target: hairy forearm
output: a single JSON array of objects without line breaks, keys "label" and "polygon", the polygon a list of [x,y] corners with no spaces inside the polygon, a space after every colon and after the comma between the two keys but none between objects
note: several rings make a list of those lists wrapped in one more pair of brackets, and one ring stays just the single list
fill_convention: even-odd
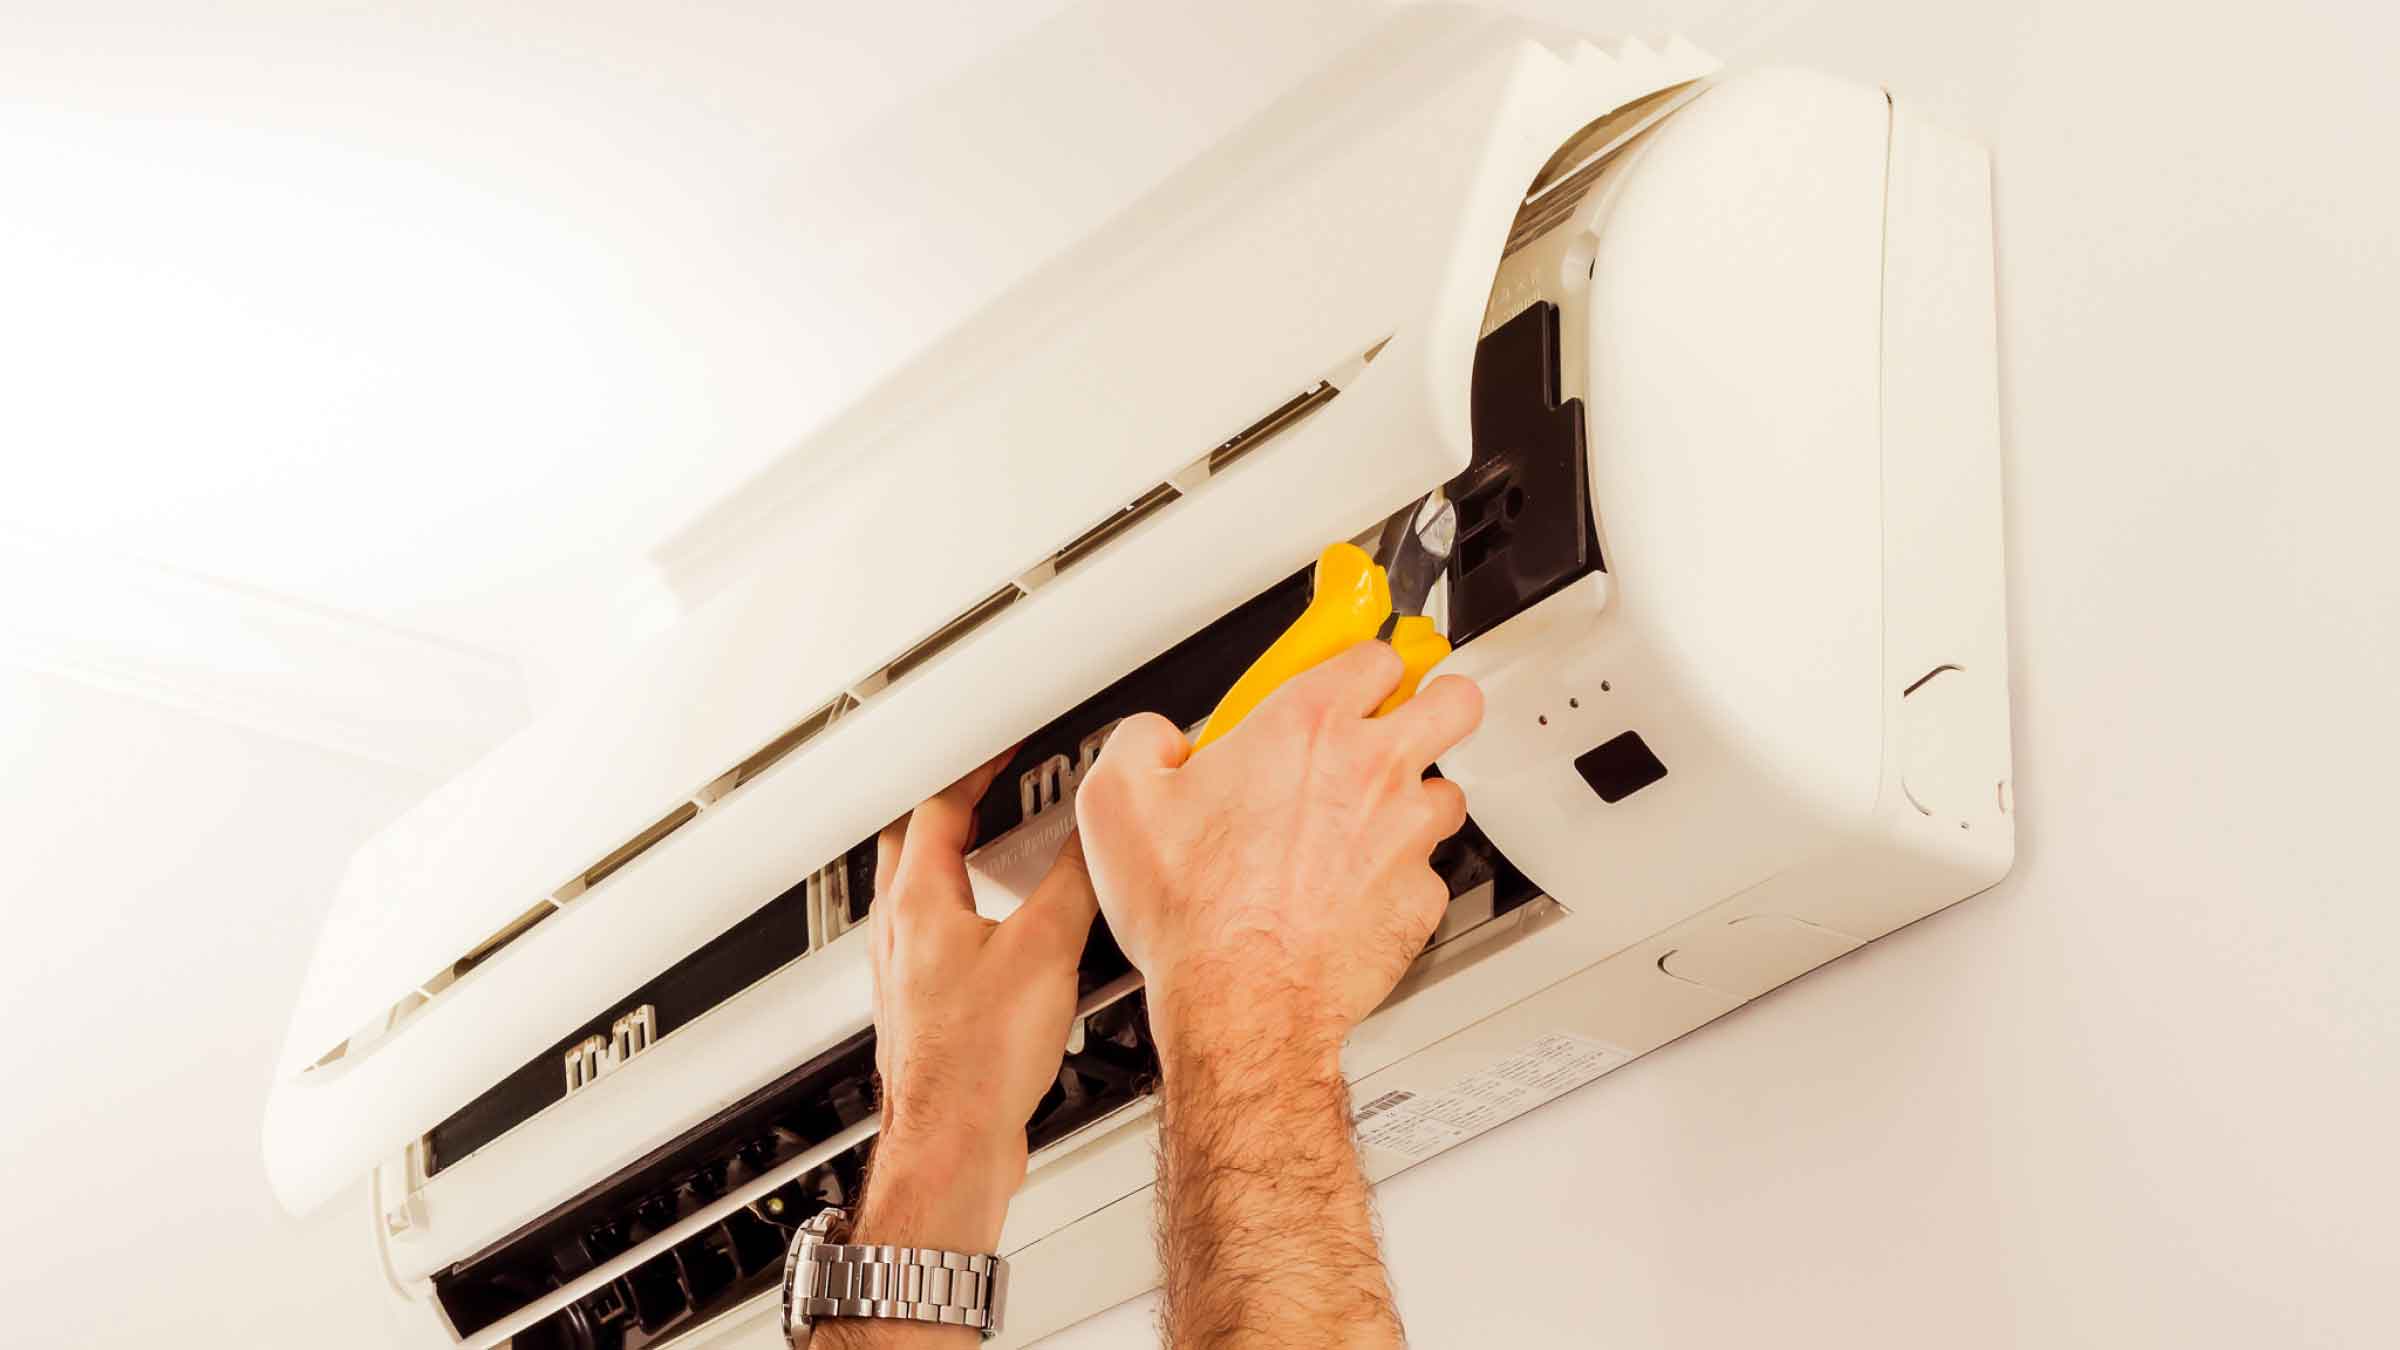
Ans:
[{"label": "hairy forearm", "polygon": [[1216,1350],[1235,1347],[1393,1347],[1404,1339],[1381,1262],[1366,1179],[1360,1167],[1335,1045],[1305,1049],[1274,1035],[1224,1037],[1169,1047],[1165,1064],[1160,1243],[1166,1275],[1164,1320],[1168,1343],[1179,1350]]}]

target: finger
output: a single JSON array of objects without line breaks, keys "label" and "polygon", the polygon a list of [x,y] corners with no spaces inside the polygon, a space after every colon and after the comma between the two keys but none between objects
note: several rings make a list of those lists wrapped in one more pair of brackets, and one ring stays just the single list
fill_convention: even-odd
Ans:
[{"label": "finger", "polygon": [[1393,739],[1393,745],[1405,766],[1418,773],[1473,732],[1483,716],[1483,696],[1475,683],[1458,675],[1445,675],[1424,685],[1414,697],[1378,721]]},{"label": "finger", "polygon": [[1192,754],[1189,741],[1175,724],[1158,713],[1144,712],[1130,715],[1120,721],[1105,743],[1096,766],[1105,766],[1117,771],[1170,770],[1180,767]]},{"label": "finger", "polygon": [[1426,801],[1432,842],[1437,843],[1457,833],[1467,820],[1467,805],[1463,790],[1447,779],[1435,778],[1424,781],[1422,790]]},{"label": "finger", "polygon": [[877,862],[874,877],[874,896],[881,897],[890,893],[903,848],[907,829],[908,817],[904,815],[879,831],[877,839]]},{"label": "finger", "polygon": [[878,970],[888,967],[892,959],[895,945],[894,925],[889,906],[877,905],[870,909],[870,958]]},{"label": "finger", "polygon": [[1386,644],[1375,641],[1362,641],[1285,682],[1261,707],[1279,703],[1314,710],[1320,709],[1342,717],[1366,718],[1392,693],[1405,673],[1405,661]]},{"label": "finger", "polygon": [[1098,905],[1077,832],[1069,834],[1047,874],[1022,907],[1001,924],[999,940],[1009,943],[1015,954],[1036,968],[1047,965],[1073,964],[1083,952]]},{"label": "finger", "polygon": [[976,805],[1015,752],[1011,746],[918,806],[909,819],[893,880],[903,894],[942,892],[962,894],[961,888],[924,886],[919,882],[933,879],[937,873],[947,881],[963,875],[963,854],[972,833]]},{"label": "finger", "polygon": [[878,1032],[875,1054],[875,1067],[880,1075],[887,1067],[889,1037],[879,1034],[890,1025],[886,1017],[886,973],[889,955],[889,913],[880,907],[870,913],[868,924],[868,940],[870,944],[871,1006],[872,1021]]}]

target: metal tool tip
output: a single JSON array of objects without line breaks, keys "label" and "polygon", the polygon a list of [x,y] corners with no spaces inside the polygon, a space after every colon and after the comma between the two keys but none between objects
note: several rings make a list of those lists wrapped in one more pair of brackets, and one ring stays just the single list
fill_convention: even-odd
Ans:
[{"label": "metal tool tip", "polygon": [[1456,533],[1456,512],[1451,503],[1438,497],[1428,497],[1418,510],[1413,530],[1420,544],[1434,557],[1446,559],[1454,546]]}]

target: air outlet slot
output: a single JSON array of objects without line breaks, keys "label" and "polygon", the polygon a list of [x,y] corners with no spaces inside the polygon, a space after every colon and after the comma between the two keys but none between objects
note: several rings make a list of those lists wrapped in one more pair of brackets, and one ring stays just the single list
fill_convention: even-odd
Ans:
[{"label": "air outlet slot", "polygon": [[1054,570],[1061,573],[1095,552],[1133,526],[1183,495],[1171,484],[1160,484],[1056,553],[1053,560]]},{"label": "air outlet slot", "polygon": [[457,961],[451,969],[454,974],[462,974],[480,964],[556,912],[556,906],[545,898],[489,937]]},{"label": "air outlet slot", "polygon": [[[467,953],[422,983],[391,1010],[386,1019],[387,1024],[395,1024],[401,1017],[445,989],[470,970],[484,962],[555,912],[557,906],[545,898],[483,940]],[[361,1038],[353,1037],[354,1045]]]},{"label": "air outlet slot", "polygon": [[687,801],[613,851],[554,893],[554,898],[563,903],[580,895],[599,883],[694,818],[700,809],[695,803]]},{"label": "air outlet slot", "polygon": [[693,799],[703,806],[711,804],[754,778],[829,727],[837,718],[857,706],[856,701],[845,693],[817,710],[705,787]]},{"label": "air outlet slot", "polygon": [[[1207,472],[1213,476],[1322,406],[1338,394],[1340,390],[1330,382],[1320,381],[1311,389],[1293,398],[1212,450],[1206,458]],[[1363,364],[1379,352],[1384,344],[1379,342],[1361,358]]]},{"label": "air outlet slot", "polygon": [[1012,584],[998,589],[887,665],[876,683],[878,687],[897,681],[995,618],[1024,594]]}]

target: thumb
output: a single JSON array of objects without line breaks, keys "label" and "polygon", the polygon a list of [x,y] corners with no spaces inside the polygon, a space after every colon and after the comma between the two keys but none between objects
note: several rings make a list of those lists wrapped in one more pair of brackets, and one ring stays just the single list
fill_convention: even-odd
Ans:
[{"label": "thumb", "polygon": [[1025,903],[1000,926],[1000,936],[1029,961],[1073,964],[1082,954],[1098,906],[1078,832],[1070,832],[1051,867]]}]

